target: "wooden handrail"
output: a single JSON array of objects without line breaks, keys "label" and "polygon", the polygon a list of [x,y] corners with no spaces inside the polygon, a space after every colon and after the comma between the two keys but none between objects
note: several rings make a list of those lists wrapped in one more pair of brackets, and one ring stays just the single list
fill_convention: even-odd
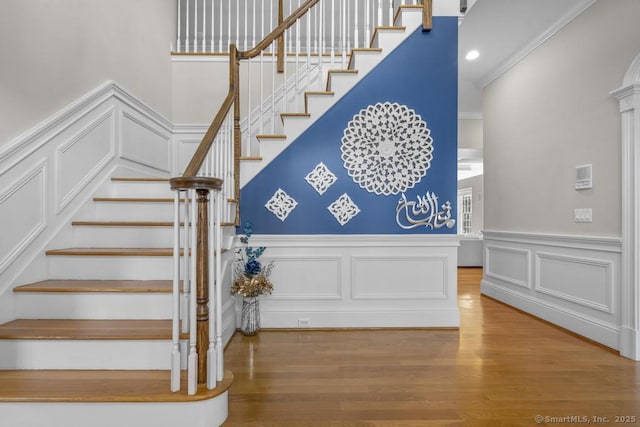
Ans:
[{"label": "wooden handrail", "polygon": [[250,59],[259,55],[261,51],[265,50],[269,46],[278,38],[301,17],[311,8],[317,4],[320,0],[307,0],[285,20],[280,24],[258,44],[251,50],[240,52],[239,57],[241,59]]},{"label": "wooden handrail", "polygon": [[229,59],[229,88],[228,93],[222,104],[219,111],[214,118],[192,158],[183,174],[184,177],[195,177],[205,161],[207,155],[235,100],[235,87],[238,85],[236,79],[236,68],[238,64],[237,55],[237,50],[233,44],[230,46]]}]

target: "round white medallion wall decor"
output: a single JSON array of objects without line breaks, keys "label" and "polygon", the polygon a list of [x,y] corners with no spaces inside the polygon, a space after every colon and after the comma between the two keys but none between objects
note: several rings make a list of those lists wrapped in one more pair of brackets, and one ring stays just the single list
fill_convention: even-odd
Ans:
[{"label": "round white medallion wall decor", "polygon": [[395,195],[414,187],[426,173],[433,157],[433,141],[426,123],[416,112],[406,106],[395,103],[386,102],[368,106],[355,115],[344,131],[341,145],[342,159],[350,177],[362,188],[378,195]]}]

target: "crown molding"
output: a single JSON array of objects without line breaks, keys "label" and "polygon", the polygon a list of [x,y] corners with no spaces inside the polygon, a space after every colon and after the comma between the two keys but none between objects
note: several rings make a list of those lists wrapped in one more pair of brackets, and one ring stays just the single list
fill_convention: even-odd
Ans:
[{"label": "crown molding", "polygon": [[544,32],[505,61],[483,79],[481,81],[481,88],[485,87],[498,78],[526,57],[533,51],[544,43],[588,8],[597,1],[595,0],[583,0],[561,17]]}]

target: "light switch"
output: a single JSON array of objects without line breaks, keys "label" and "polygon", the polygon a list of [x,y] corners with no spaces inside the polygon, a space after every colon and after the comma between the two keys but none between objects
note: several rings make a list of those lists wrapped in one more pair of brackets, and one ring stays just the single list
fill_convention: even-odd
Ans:
[{"label": "light switch", "polygon": [[574,214],[574,218],[575,222],[592,222],[592,209],[590,208],[581,208],[579,209],[575,209]]}]

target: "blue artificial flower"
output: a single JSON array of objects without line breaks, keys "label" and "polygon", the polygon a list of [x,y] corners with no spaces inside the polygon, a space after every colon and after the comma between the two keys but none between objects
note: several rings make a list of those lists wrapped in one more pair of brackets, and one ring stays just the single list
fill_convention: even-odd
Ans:
[{"label": "blue artificial flower", "polygon": [[261,263],[255,259],[250,261],[245,264],[245,273],[252,276],[260,273],[261,271]]}]

